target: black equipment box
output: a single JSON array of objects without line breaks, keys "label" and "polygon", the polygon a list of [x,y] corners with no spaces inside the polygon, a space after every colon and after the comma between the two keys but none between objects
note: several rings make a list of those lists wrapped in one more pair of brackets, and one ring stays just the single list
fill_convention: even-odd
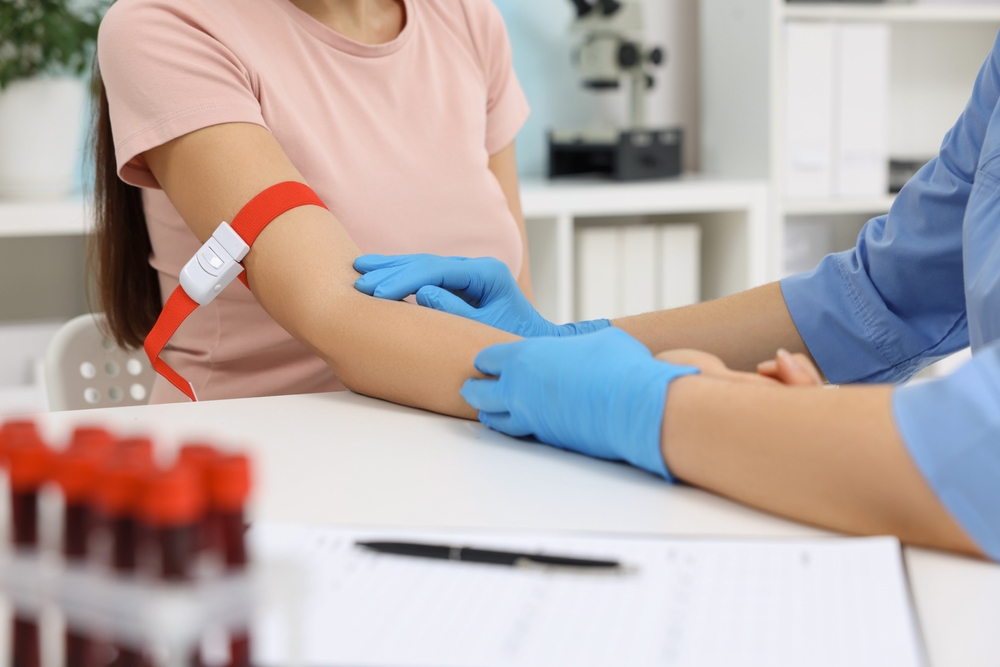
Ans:
[{"label": "black equipment box", "polygon": [[624,181],[647,180],[681,175],[683,162],[683,131],[679,128],[652,130],[626,131],[607,133],[582,131],[576,132],[549,132],[549,177],[591,173],[606,174],[617,180]]}]

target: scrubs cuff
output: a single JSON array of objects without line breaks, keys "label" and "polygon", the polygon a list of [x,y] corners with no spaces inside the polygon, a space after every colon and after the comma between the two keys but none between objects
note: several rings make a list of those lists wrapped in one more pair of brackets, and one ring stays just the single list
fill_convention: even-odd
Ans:
[{"label": "scrubs cuff", "polygon": [[886,368],[888,364],[873,342],[864,338],[858,326],[867,319],[858,311],[857,300],[851,296],[852,289],[837,266],[840,260],[839,255],[829,255],[813,271],[791,276],[782,280],[780,285],[785,302],[797,329],[817,365],[831,383],[838,384],[856,382]]},{"label": "scrubs cuff", "polygon": [[961,348],[959,340],[966,345],[965,318],[960,318],[942,340],[934,340],[912,331],[892,313],[876,306],[882,302],[853,250],[826,256],[815,270],[785,278],[780,284],[783,296],[797,330],[823,373],[834,384],[859,383],[893,383],[907,380],[929,364]]}]

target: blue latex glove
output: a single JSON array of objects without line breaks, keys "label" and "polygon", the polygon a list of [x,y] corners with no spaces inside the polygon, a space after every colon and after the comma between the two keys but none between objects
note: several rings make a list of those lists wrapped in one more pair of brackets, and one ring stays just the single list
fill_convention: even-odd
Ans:
[{"label": "blue latex glove", "polygon": [[604,459],[625,461],[673,481],[660,452],[661,430],[668,385],[674,378],[699,372],[697,368],[679,366],[656,360],[646,347],[618,328],[610,328],[596,333],[560,340],[550,338],[532,339],[489,347],[476,356],[475,367],[483,373],[499,379],[467,380],[461,391],[462,396],[474,408],[480,411],[479,418],[484,425],[512,436],[533,435],[545,443]]},{"label": "blue latex glove", "polygon": [[365,255],[355,259],[354,268],[364,275],[354,283],[358,290],[368,295],[391,300],[400,300],[414,293],[419,305],[467,318],[524,337],[569,336],[592,332],[611,327],[607,319],[559,325],[549,322],[538,313],[524,295],[505,264],[493,258],[479,258],[443,257],[425,254],[391,256],[379,255]]}]

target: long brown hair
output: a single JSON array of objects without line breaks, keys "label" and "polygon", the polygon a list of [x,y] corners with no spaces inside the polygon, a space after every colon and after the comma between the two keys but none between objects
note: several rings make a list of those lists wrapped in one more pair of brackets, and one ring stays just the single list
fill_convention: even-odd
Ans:
[{"label": "long brown hair", "polygon": [[94,165],[93,211],[95,218],[95,230],[91,241],[90,272],[98,307],[106,315],[107,333],[122,347],[140,348],[163,307],[157,273],[148,263],[152,250],[143,208],[141,190],[122,181],[118,175],[108,99],[100,73],[95,61],[92,85],[94,121],[90,136],[90,156]]}]

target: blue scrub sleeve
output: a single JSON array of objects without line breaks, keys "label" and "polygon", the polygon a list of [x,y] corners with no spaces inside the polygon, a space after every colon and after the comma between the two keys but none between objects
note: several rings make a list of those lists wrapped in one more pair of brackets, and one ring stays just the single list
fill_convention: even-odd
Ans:
[{"label": "blue scrub sleeve", "polygon": [[1000,40],[978,75],[971,99],[957,123],[945,137],[939,155],[927,165],[902,189],[888,215],[870,220],[861,231],[855,249],[826,257],[814,271],[786,278],[780,285],[795,325],[824,374],[834,383],[905,381],[927,365],[969,345],[963,272],[962,236],[963,222],[991,116],[1000,95]]},{"label": "blue scrub sleeve", "polygon": [[1000,430],[1000,342],[983,349],[955,373],[943,379],[900,387],[894,392],[893,409],[899,431],[915,463],[939,499],[966,532],[991,559],[1000,562],[1000,441],[996,438]]}]

